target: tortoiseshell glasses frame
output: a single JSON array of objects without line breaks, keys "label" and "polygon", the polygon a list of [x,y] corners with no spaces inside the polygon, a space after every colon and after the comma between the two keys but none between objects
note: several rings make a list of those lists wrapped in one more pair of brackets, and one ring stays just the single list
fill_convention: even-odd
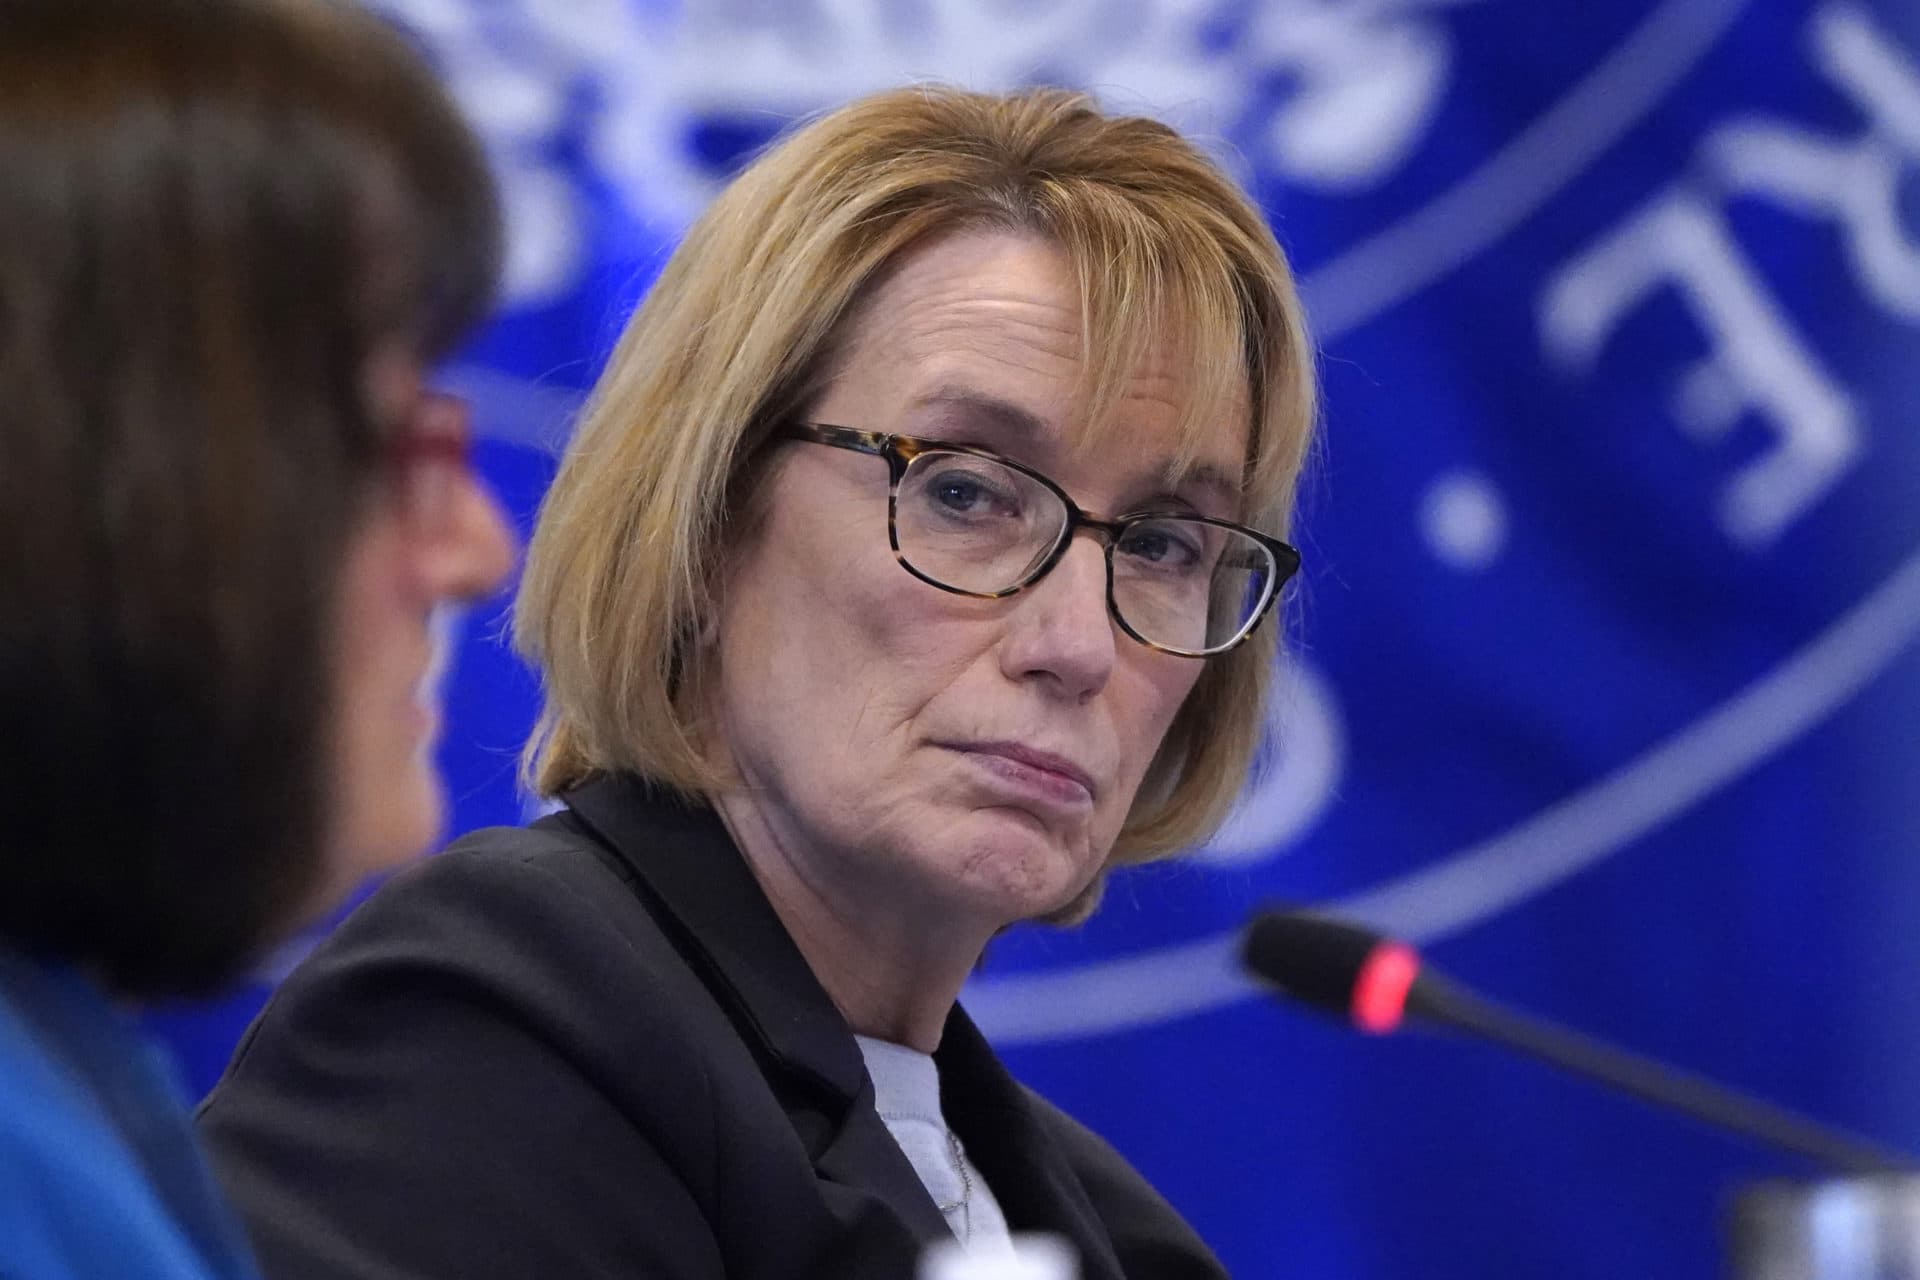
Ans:
[{"label": "tortoiseshell glasses frame", "polygon": [[[1083,528],[1096,532],[1104,543],[1108,613],[1125,634],[1148,648],[1181,657],[1206,658],[1232,650],[1254,632],[1300,564],[1300,553],[1286,542],[1239,523],[1180,510],[1135,511],[1109,520],[1088,515],[1053,479],[1012,458],[977,446],[858,429],[826,423],[803,422],[786,424],[774,432],[774,438],[825,445],[885,458],[890,468],[888,539],[898,564],[916,578],[950,594],[993,600],[1013,595],[1040,580],[1060,562],[1074,535]],[[1059,524],[1051,539],[1007,585],[986,591],[958,586],[914,563],[902,546],[900,527],[900,489],[917,462],[948,455],[986,460],[1025,478],[1059,504]],[[1221,619],[1232,628],[1210,644],[1203,635],[1199,646],[1175,644],[1143,634],[1122,609],[1116,591],[1114,552],[1135,534],[1166,535],[1169,530],[1193,534],[1196,547],[1209,539],[1218,544],[1209,574],[1209,595],[1201,628],[1212,631],[1216,607],[1223,603],[1211,593],[1220,570],[1245,571],[1249,576],[1236,612]]]}]

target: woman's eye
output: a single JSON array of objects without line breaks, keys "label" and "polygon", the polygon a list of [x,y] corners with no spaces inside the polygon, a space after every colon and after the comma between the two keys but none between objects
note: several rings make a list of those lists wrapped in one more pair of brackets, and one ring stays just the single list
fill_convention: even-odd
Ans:
[{"label": "woman's eye", "polygon": [[950,515],[980,516],[1003,515],[1019,515],[1021,506],[1018,495],[989,478],[965,469],[954,469],[932,477],[926,485],[926,493],[937,509]]},{"label": "woman's eye", "polygon": [[985,495],[982,487],[977,482],[962,478],[941,479],[934,487],[935,496],[941,504],[957,511],[972,510],[980,503]]},{"label": "woman's eye", "polygon": [[1196,565],[1200,559],[1200,551],[1197,545],[1163,528],[1148,527],[1134,530],[1121,541],[1117,549],[1133,561],[1158,567],[1173,569],[1185,569]]}]

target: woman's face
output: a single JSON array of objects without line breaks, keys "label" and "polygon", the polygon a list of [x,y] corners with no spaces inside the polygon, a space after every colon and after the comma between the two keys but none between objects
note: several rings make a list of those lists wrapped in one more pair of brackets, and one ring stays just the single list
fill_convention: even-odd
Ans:
[{"label": "woman's face", "polygon": [[368,376],[372,400],[380,420],[405,424],[414,446],[398,449],[383,484],[349,541],[336,595],[335,740],[332,814],[322,909],[366,878],[426,849],[442,832],[445,800],[433,754],[440,718],[438,679],[452,634],[451,607],[497,589],[512,568],[515,546],[503,513],[477,476],[444,445],[465,436],[464,410],[425,393],[419,363],[397,347],[377,357]]},{"label": "woman's face", "polygon": [[[714,722],[745,781],[744,802],[817,893],[850,908],[876,900],[990,928],[1062,908],[1101,870],[1164,733],[1203,668],[1201,661],[1155,652],[1118,631],[1107,611],[1104,549],[1097,536],[1078,535],[1048,577],[999,601],[956,596],[917,580],[898,565],[889,545],[885,459],[809,443],[780,445],[756,521],[734,556],[722,603]],[[837,376],[810,416],[821,423],[984,446],[1051,476],[1092,516],[1174,506],[1231,518],[1233,495],[1199,483],[1169,488],[1167,462],[1177,454],[1182,387],[1174,352],[1153,351],[1127,379],[1114,434],[1090,453],[1067,446],[1081,368],[1079,302],[1066,257],[1046,240],[997,231],[953,234],[914,251],[875,293],[856,323]],[[1241,477],[1249,423],[1244,403],[1204,446],[1193,474]]]}]

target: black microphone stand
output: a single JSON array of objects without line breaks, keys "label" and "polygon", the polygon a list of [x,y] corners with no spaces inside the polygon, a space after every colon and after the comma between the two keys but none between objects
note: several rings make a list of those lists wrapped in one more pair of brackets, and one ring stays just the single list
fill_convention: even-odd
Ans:
[{"label": "black microphone stand", "polygon": [[1475,994],[1431,972],[1422,971],[1408,992],[1407,1012],[1438,1025],[1494,1041],[1556,1067],[1583,1075],[1647,1102],[1672,1109],[1718,1127],[1806,1157],[1832,1169],[1855,1175],[1915,1173],[1915,1161],[1899,1153],[1834,1131],[1784,1108],[1742,1095],[1705,1078],[1664,1065],[1565,1028],[1528,1017]]}]

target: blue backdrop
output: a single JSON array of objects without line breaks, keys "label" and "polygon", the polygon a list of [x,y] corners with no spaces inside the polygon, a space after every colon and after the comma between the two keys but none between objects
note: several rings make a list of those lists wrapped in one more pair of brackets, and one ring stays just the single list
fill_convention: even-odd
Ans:
[{"label": "blue backdrop", "polygon": [[[1025,1078],[1116,1141],[1246,1277],[1713,1276],[1720,1265],[1718,1215],[1743,1181],[1807,1169],[1470,1044],[1365,1038],[1257,999],[1228,963],[1232,930],[1268,896],[1332,904],[1424,943],[1439,963],[1487,991],[1912,1150],[1920,1147],[1920,610],[1920,21],[1913,0],[1626,0],[1578,5],[1502,0],[1079,0],[1034,7],[941,0],[675,7],[634,0],[384,0],[432,52],[485,133],[507,191],[515,242],[506,315],[447,375],[479,400],[485,469],[524,520],[535,506],[579,396],[674,237],[739,159],[792,116],[913,77],[997,87],[1044,80],[1092,86],[1113,106],[1158,113],[1205,139],[1259,193],[1297,266],[1324,351],[1326,433],[1300,522],[1306,565],[1292,660],[1264,764],[1229,828],[1190,861],[1123,876],[1086,929],[1006,938],[967,999]],[[523,818],[512,770],[535,690],[498,641],[499,601],[471,617],[444,748],[461,828]],[[229,1003],[156,1015],[205,1085],[262,993],[262,984]]]}]

